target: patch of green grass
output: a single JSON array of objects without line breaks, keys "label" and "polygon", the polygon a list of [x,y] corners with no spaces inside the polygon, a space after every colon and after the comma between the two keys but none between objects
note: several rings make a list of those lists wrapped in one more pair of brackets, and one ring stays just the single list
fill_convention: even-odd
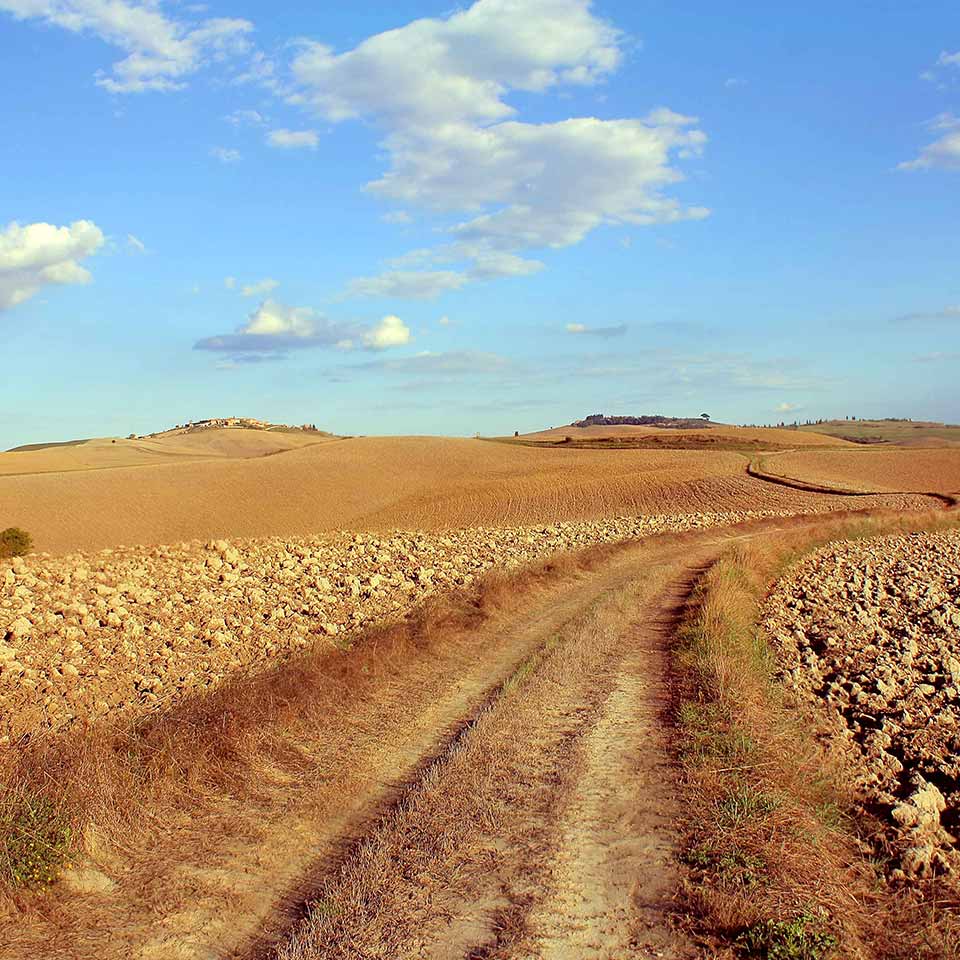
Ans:
[{"label": "patch of green grass", "polygon": [[682,747],[683,757],[698,762],[720,761],[725,764],[740,765],[756,750],[756,744],[749,734],[740,727],[731,724],[718,704],[693,701],[684,701],[679,708],[678,721],[686,736]]},{"label": "patch of green grass", "polygon": [[14,887],[26,887],[48,885],[55,881],[62,867],[69,861],[72,832],[69,822],[62,812],[47,798],[32,795],[24,791],[8,796],[0,806],[0,880]]},{"label": "patch of green grass", "polygon": [[778,807],[779,803],[776,798],[745,783],[740,783],[719,802],[715,820],[717,828],[721,830],[735,830],[748,823],[765,818]]},{"label": "patch of green grass", "polygon": [[768,920],[748,928],[737,938],[737,946],[745,956],[761,958],[765,960],[823,960],[831,955],[837,946],[837,939],[824,928],[824,918],[810,913],[804,913],[790,920]]}]

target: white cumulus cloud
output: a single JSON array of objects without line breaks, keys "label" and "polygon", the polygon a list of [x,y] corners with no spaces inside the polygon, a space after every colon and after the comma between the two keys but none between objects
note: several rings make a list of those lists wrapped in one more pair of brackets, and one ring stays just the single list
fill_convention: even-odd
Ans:
[{"label": "white cumulus cloud", "polygon": [[389,315],[384,317],[374,328],[363,335],[363,342],[367,347],[378,350],[408,344],[411,339],[411,331],[400,318],[394,315]]},{"label": "white cumulus cloud", "polygon": [[592,14],[589,0],[479,0],[471,6],[446,18],[424,18],[366,39],[353,50],[338,54],[322,43],[306,43],[292,65],[302,88],[301,98],[331,121],[377,114],[394,127],[436,127],[453,122],[492,123],[515,113],[502,99],[509,90],[540,92],[560,84],[594,84],[620,63],[620,34],[615,28]]},{"label": "white cumulus cloud", "polygon": [[[467,216],[452,228],[454,254],[442,247],[435,251],[435,264],[462,256],[473,261],[446,290],[468,281],[535,272],[543,264],[524,258],[495,261],[494,255],[575,244],[600,225],[644,225],[707,217],[703,206],[683,204],[665,192],[683,178],[674,161],[699,155],[707,139],[695,120],[661,106],[642,118],[612,119],[577,117],[550,123],[523,123],[506,97],[513,91],[540,93],[566,86],[599,83],[617,68],[622,58],[623,38],[617,29],[593,13],[591,0],[477,0],[472,5],[445,18],[425,18],[368,38],[351,50],[339,53],[320,43],[305,43],[291,65],[298,90],[290,99],[335,122],[351,118],[372,118],[384,128],[389,167],[367,190],[405,206]],[[353,282],[365,290],[373,280],[388,283],[387,275]]]},{"label": "white cumulus cloud", "polygon": [[234,333],[204,338],[195,343],[194,349],[243,355],[248,353],[269,354],[313,347],[335,347],[339,342],[351,340],[360,333],[356,325],[333,321],[309,307],[289,306],[268,298],[260,304]]},{"label": "white cumulus cloud", "polygon": [[105,242],[104,234],[96,224],[87,220],[78,220],[68,226],[57,226],[43,222],[24,225],[13,222],[0,232],[0,310],[10,308],[27,300],[48,284],[85,284],[91,281],[91,274],[78,262],[98,252]]},{"label": "white cumulus cloud", "polygon": [[268,146],[284,149],[315,149],[318,143],[318,135],[316,131],[312,130],[293,131],[285,129],[278,129],[269,132],[267,140]]},{"label": "white cumulus cloud", "polygon": [[231,355],[237,364],[255,362],[247,358],[254,356],[278,358],[292,351],[313,348],[324,348],[344,351],[361,349],[382,350],[407,344],[411,339],[411,332],[401,319],[391,314],[372,326],[354,322],[334,320],[310,307],[286,305],[269,297],[259,305],[234,332],[202,338],[193,345],[195,350]]},{"label": "white cumulus cloud", "polygon": [[234,18],[217,18],[194,20],[169,16],[163,12],[159,0],[136,2],[129,0],[0,0],[0,11],[6,11],[18,19],[36,19],[76,33],[90,34],[123,51],[127,56],[113,64],[111,74],[98,73],[97,83],[112,93],[134,93],[183,89],[185,78],[211,63],[248,53],[250,47],[249,34],[254,27],[248,20]]}]

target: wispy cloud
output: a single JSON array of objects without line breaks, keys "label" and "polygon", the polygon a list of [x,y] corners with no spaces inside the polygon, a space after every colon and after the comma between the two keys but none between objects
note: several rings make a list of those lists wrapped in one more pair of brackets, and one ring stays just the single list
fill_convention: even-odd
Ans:
[{"label": "wispy cloud", "polygon": [[241,287],[241,294],[245,297],[254,297],[263,296],[272,292],[280,285],[279,281],[268,277],[261,280]]},{"label": "wispy cloud", "polygon": [[940,137],[923,148],[915,159],[900,163],[896,169],[906,171],[913,171],[937,168],[949,170],[960,170],[960,119],[950,113],[943,113],[928,124],[929,129],[943,133]]},{"label": "wispy cloud", "polygon": [[267,124],[268,120],[263,114],[256,110],[252,109],[238,109],[233,111],[224,118],[227,122],[234,126],[239,127],[247,126],[254,127],[261,127]]},{"label": "wispy cloud", "polygon": [[960,322],[960,305],[950,305],[938,310],[913,312],[901,315],[895,318],[894,323],[947,323]]},{"label": "wispy cloud", "polygon": [[438,377],[443,378],[465,376],[479,376],[502,373],[517,369],[516,361],[496,353],[470,350],[435,352],[426,351],[407,357],[386,358],[353,365],[351,369],[362,370],[373,370],[426,377]]},{"label": "wispy cloud", "polygon": [[36,19],[72,32],[92,35],[124,52],[127,56],[113,64],[110,74],[98,70],[96,83],[111,93],[137,93],[178,90],[185,88],[188,77],[214,62],[222,62],[248,53],[251,48],[249,36],[253,29],[252,22],[237,18],[194,19],[188,16],[173,17],[164,13],[157,2],[133,2],[125,0],[0,0],[0,10],[10,13],[18,19]]},{"label": "wispy cloud", "polygon": [[225,164],[233,164],[241,161],[241,154],[239,150],[220,146],[215,146],[209,150],[210,156]]},{"label": "wispy cloud", "polygon": [[565,329],[569,334],[606,338],[616,337],[624,335],[627,331],[628,327],[626,323],[608,326],[591,326],[580,323],[567,323]]},{"label": "wispy cloud", "polygon": [[914,356],[913,361],[926,364],[929,363],[955,363],[960,362],[960,353],[948,351],[937,351],[933,352]]},{"label": "wispy cloud", "polygon": [[448,291],[460,289],[467,281],[467,277],[460,273],[453,271],[389,271],[377,276],[356,278],[347,283],[346,297],[392,298],[420,300],[433,299]]},{"label": "wispy cloud", "polygon": [[296,131],[285,129],[277,129],[269,132],[267,136],[267,144],[272,147],[283,149],[315,149],[319,141],[319,134],[314,130],[304,130]]}]

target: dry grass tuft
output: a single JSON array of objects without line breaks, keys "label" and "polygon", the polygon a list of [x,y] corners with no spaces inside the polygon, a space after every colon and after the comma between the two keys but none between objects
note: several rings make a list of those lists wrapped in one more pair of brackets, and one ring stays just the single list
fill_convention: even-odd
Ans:
[{"label": "dry grass tuft", "polygon": [[[954,908],[944,909],[942,890],[892,891],[884,884],[882,869],[858,834],[879,833],[845,786],[840,760],[815,741],[771,678],[773,655],[756,627],[759,606],[768,585],[797,557],[827,542],[957,524],[956,515],[942,513],[910,516],[883,515],[830,520],[811,528],[790,530],[737,545],[708,570],[695,590],[681,634],[676,658],[680,690],[678,713],[687,804],[685,859],[691,868],[685,899],[701,935],[712,940],[720,953],[811,960],[831,956],[894,958],[960,956],[960,917]],[[893,941],[889,935],[894,926],[901,930]]]}]

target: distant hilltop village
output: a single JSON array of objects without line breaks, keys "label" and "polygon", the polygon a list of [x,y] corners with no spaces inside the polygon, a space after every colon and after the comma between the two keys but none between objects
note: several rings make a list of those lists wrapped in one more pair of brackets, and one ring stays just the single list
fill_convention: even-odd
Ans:
[{"label": "distant hilltop village", "polygon": [[254,418],[240,417],[221,417],[188,422],[168,429],[143,436],[154,437],[177,432],[184,433],[190,433],[213,429],[235,428],[284,432],[303,432],[323,434],[315,424],[292,425],[276,424]]},{"label": "distant hilltop village", "polygon": [[710,419],[709,414],[701,414],[699,418],[677,418],[660,415],[620,416],[608,416],[601,413],[590,415],[582,420],[573,422],[570,426],[577,427],[629,425],[646,426],[675,429],[702,429]]}]

